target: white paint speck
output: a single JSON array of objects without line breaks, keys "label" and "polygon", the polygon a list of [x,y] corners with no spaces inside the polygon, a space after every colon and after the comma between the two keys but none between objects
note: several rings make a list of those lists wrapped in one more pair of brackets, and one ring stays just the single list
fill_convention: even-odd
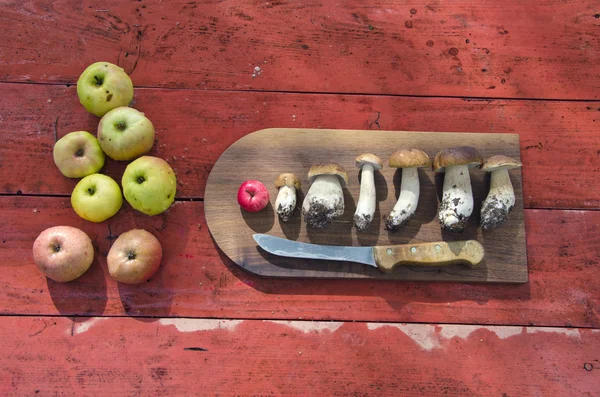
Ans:
[{"label": "white paint speck", "polygon": [[84,322],[80,323],[76,323],[72,326],[72,330],[70,326],[66,333],[70,335],[72,331],[73,335],[75,335],[80,334],[86,332],[93,326],[99,323],[100,322],[108,319],[108,317],[96,317],[88,319]]},{"label": "white paint speck", "polygon": [[216,330],[222,329],[232,331],[237,326],[243,322],[243,320],[228,320],[206,319],[169,318],[159,319],[159,323],[164,326],[170,325],[174,325],[179,332],[192,332]]},{"label": "white paint speck", "polygon": [[368,330],[374,330],[383,327],[393,327],[398,329],[408,336],[418,345],[423,349],[429,351],[435,348],[441,348],[439,341],[439,337],[435,334],[435,330],[433,326],[420,324],[391,324],[371,323],[367,323]]},{"label": "white paint speck", "polygon": [[581,337],[579,330],[575,329],[562,328],[554,327],[539,327],[537,328],[528,328],[526,332],[530,334],[543,332],[544,333],[550,333],[563,334],[570,337],[579,338]]},{"label": "white paint speck", "polygon": [[311,332],[321,332],[327,330],[334,332],[344,324],[341,322],[327,322],[305,321],[290,321],[268,320],[264,320],[266,321],[287,326],[307,334]]},{"label": "white paint speck", "polygon": [[507,326],[488,326],[484,327],[480,326],[456,325],[442,325],[441,328],[440,336],[446,339],[450,339],[454,337],[458,337],[462,339],[467,339],[473,332],[483,328],[494,333],[498,337],[501,339],[505,339],[515,335],[521,334],[523,331],[523,327]]}]

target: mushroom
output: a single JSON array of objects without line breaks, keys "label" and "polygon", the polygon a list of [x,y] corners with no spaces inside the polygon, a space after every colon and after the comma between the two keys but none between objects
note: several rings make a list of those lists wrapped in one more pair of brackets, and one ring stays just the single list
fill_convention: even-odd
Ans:
[{"label": "mushroom", "polygon": [[374,171],[379,170],[383,167],[383,163],[379,157],[370,153],[366,153],[357,157],[354,164],[361,169],[361,180],[359,198],[354,216],[354,223],[357,229],[361,231],[366,229],[372,222],[376,207],[376,195],[374,179]]},{"label": "mushroom", "polygon": [[302,209],[302,213],[308,226],[315,228],[323,228],[329,225],[332,220],[342,215],[344,211],[344,203],[343,188],[347,186],[348,178],[345,169],[336,163],[314,164],[309,171],[308,178],[311,185],[304,199]]},{"label": "mushroom", "polygon": [[515,202],[515,197],[513,188],[508,171],[510,169],[521,167],[522,163],[509,157],[502,155],[496,155],[487,159],[481,169],[486,172],[491,172],[489,193],[483,202],[481,210],[481,226],[483,230],[489,230],[497,227],[504,223],[508,217],[509,212],[513,209]]},{"label": "mushroom", "polygon": [[433,170],[436,172],[445,172],[442,200],[440,204],[438,216],[442,229],[453,232],[462,232],[473,210],[474,205],[473,200],[469,169],[480,167],[483,163],[483,159],[480,153],[474,148],[470,146],[460,146],[452,148],[445,149],[437,153],[433,162]]},{"label": "mushroom", "polygon": [[418,174],[418,168],[431,166],[431,161],[428,155],[424,152],[418,149],[401,149],[393,153],[390,157],[388,163],[389,167],[396,168],[402,168],[401,191],[397,202],[385,221],[385,229],[392,231],[396,231],[407,222],[417,209],[420,191],[420,186]]},{"label": "mushroom", "polygon": [[300,190],[301,184],[300,180],[294,173],[282,173],[275,181],[275,187],[279,189],[276,201],[276,209],[278,214],[283,222],[288,222],[294,212],[296,205],[296,190]]}]

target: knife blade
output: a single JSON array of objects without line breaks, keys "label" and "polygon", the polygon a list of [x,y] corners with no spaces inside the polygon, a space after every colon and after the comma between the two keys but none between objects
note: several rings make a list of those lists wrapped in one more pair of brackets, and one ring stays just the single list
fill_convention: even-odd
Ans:
[{"label": "knife blade", "polygon": [[294,241],[265,234],[254,234],[253,238],[260,247],[273,255],[297,258],[355,262],[376,267],[383,272],[389,273],[397,266],[445,266],[453,264],[460,264],[475,268],[484,259],[484,248],[478,241],[471,240],[444,242],[445,241],[413,244],[364,247],[321,245]]}]

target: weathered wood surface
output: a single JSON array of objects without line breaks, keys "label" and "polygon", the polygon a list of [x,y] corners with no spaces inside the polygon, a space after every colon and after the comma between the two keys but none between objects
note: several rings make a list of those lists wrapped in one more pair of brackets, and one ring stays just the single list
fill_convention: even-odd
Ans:
[{"label": "weathered wood surface", "polygon": [[[286,94],[269,93],[217,92],[212,91],[137,89],[134,106],[145,113],[153,122],[157,130],[157,142],[151,153],[167,159],[179,176],[178,197],[202,198],[209,172],[223,151],[240,138],[254,131],[269,127],[351,129],[372,129],[374,134],[384,134],[386,130],[515,133],[520,134],[525,208],[600,208],[600,185],[596,182],[600,171],[600,145],[597,139],[600,116],[600,102],[588,103],[537,101],[470,101],[446,98],[412,98],[377,96]],[[69,195],[77,182],[63,177],[53,164],[52,149],[56,138],[76,130],[96,131],[99,119],[87,113],[79,103],[74,87],[12,84],[0,84],[3,94],[0,98],[0,193]],[[120,180],[125,164],[107,160],[106,173]]]},{"label": "weathered wood surface", "polygon": [[64,0],[48,2],[4,2],[1,9],[0,81],[17,82],[74,83],[87,65],[100,59],[118,64],[131,74],[135,85],[182,88],[400,94],[441,96],[598,99],[600,84],[598,41],[599,8],[589,1],[537,0],[501,2],[490,0],[471,2],[433,1],[429,2],[335,1],[312,0],[299,3],[284,1],[131,2],[125,3],[114,0],[91,3]]},{"label": "weathered wood surface", "polygon": [[[230,259],[250,272],[269,277],[352,278],[368,278],[388,280],[441,281],[496,283],[522,283],[527,281],[527,262],[520,168],[509,171],[517,200],[508,220],[500,228],[484,233],[479,226],[481,204],[488,192],[489,182],[482,170],[470,172],[475,207],[463,234],[442,233],[437,215],[443,184],[443,174],[437,174],[430,168],[419,170],[420,190],[418,209],[410,221],[396,232],[386,232],[383,218],[394,208],[400,194],[401,171],[388,167],[387,161],[393,152],[400,148],[418,148],[426,152],[432,160],[440,150],[454,146],[459,142],[476,148],[485,159],[499,153],[520,160],[519,136],[512,134],[431,133],[394,131],[373,135],[369,130],[333,130],[272,128],[254,132],[237,141],[225,151],[211,170],[205,193],[205,215],[212,236],[219,247]],[[393,273],[384,273],[376,268],[357,263],[295,259],[272,255],[258,247],[252,236],[255,233],[263,233],[302,242],[343,246],[378,246],[441,241],[477,240],[484,246],[485,258],[475,269],[460,264],[436,268],[398,267]],[[343,167],[348,175],[348,183],[344,190],[344,214],[327,228],[321,229],[308,228],[301,217],[302,201],[309,191],[308,172],[312,164],[335,162]],[[377,204],[373,221],[367,230],[360,232],[353,226],[353,218],[359,198],[359,170],[355,165],[355,158],[365,152],[378,154],[386,165],[374,175]],[[278,175],[286,172],[295,173],[302,182],[294,215],[288,223],[281,222],[276,212],[277,190],[273,184]],[[236,196],[241,183],[250,179],[257,179],[264,182],[270,193],[270,204],[262,211],[255,213],[241,211]]]},{"label": "weathered wood surface", "polygon": [[[0,227],[0,313],[5,314],[74,315],[188,316],[192,317],[298,319],[366,321],[438,322],[593,327],[600,327],[600,211],[565,211],[525,210],[529,272],[529,282],[521,285],[498,285],[356,280],[296,280],[264,279],[247,273],[217,250],[206,226],[202,202],[179,202],[161,216],[149,217],[133,211],[126,205],[116,217],[100,224],[92,224],[79,218],[70,207],[69,198],[0,197],[0,211],[3,215]],[[43,229],[59,224],[76,226],[88,233],[96,248],[96,258],[90,270],[74,283],[61,284],[49,281],[41,275],[32,261],[31,248],[34,240]],[[148,283],[137,286],[119,285],[108,276],[105,257],[112,241],[117,235],[135,227],[142,227],[156,234],[164,247],[164,257],[161,269]]]},{"label": "weathered wood surface", "polygon": [[484,396],[596,396],[600,379],[600,334],[598,330],[530,327],[460,325],[258,321],[203,319],[164,319],[98,318],[4,317],[0,329],[2,344],[0,358],[0,392],[3,396],[46,395],[63,395],[93,396],[100,394],[155,396],[211,395],[228,396]]}]

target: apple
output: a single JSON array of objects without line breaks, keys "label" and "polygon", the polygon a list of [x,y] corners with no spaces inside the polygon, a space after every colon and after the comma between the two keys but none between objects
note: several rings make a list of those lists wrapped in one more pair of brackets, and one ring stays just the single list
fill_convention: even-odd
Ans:
[{"label": "apple", "polygon": [[245,211],[252,212],[256,212],[260,211],[266,207],[269,201],[269,193],[264,184],[256,180],[248,180],[242,183],[238,191],[237,198],[239,204]]},{"label": "apple", "polygon": [[122,68],[109,62],[96,62],[86,68],[79,78],[77,84],[77,92],[80,102],[87,111],[99,117],[101,117],[111,110],[121,106],[127,106],[133,99],[134,93],[132,81]]},{"label": "apple", "polygon": [[168,209],[174,200],[176,192],[176,177],[170,165],[163,159],[151,156],[142,156],[129,164],[126,168],[122,178],[123,193],[127,202],[135,209],[147,215],[156,215],[161,213]]},{"label": "apple", "polygon": [[71,203],[73,208],[78,215],[84,219],[94,222],[102,222],[116,214],[121,207],[123,199],[119,185],[111,177],[101,174],[93,174],[83,178],[75,187],[71,195]]},{"label": "apple", "polygon": [[130,284],[137,284],[146,281],[154,275],[159,268],[162,257],[162,248],[158,239],[151,233],[142,229],[134,229],[120,235],[113,244],[107,256],[107,263],[110,276],[120,282]]},{"label": "apple", "polygon": [[153,124],[144,114],[135,109],[127,107],[118,107],[105,114],[100,121],[97,134],[99,143],[104,153],[114,160],[131,160],[140,156],[150,151],[154,143],[155,131]]},{"label": "apple", "polygon": [[47,277],[55,281],[62,282],[69,282],[79,277],[87,271],[91,265],[94,257],[94,249],[91,241],[87,234],[81,230],[77,228],[69,226],[56,226],[47,229],[41,232],[34,242],[33,247],[33,258],[40,271]]},{"label": "apple", "polygon": [[70,178],[81,178],[91,174],[96,173],[103,167],[105,160],[105,156],[96,137],[86,131],[76,131],[67,134],[56,142],[53,151],[53,156],[55,164],[63,175]]}]

